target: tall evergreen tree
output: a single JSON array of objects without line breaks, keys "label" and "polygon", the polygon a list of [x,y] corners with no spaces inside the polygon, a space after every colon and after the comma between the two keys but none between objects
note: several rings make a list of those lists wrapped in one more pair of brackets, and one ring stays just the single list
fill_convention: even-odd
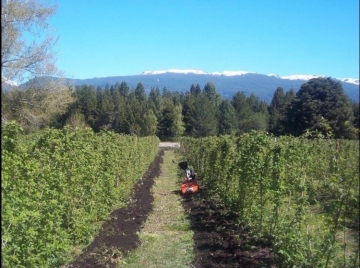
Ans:
[{"label": "tall evergreen tree", "polygon": [[175,105],[181,104],[181,95],[179,91],[174,91],[173,90],[171,99]]},{"label": "tall evergreen tree", "polygon": [[250,115],[244,123],[243,126],[243,131],[246,132],[250,132],[251,130],[264,131],[267,129],[268,125],[268,119],[266,115],[266,114],[259,112],[253,112],[255,113],[251,113]]},{"label": "tall evergreen tree", "polygon": [[350,101],[349,100],[342,87],[341,83],[329,77],[325,78],[321,77],[312,79],[301,85],[300,90],[296,93],[296,97],[287,110],[287,128],[290,133],[294,135],[301,135],[307,130],[316,130],[325,135],[331,134],[338,138],[355,138],[355,132],[353,124],[353,113]]},{"label": "tall evergreen tree", "polygon": [[204,87],[203,92],[206,97],[217,107],[218,107],[221,101],[221,96],[217,93],[215,85],[211,82],[207,82]]},{"label": "tall evergreen tree", "polygon": [[140,117],[140,121],[141,129],[140,127],[141,133],[140,131],[140,136],[152,136],[156,134],[158,121],[157,122],[157,118],[151,109],[147,109],[149,110],[145,111],[144,115],[141,119]]},{"label": "tall evergreen tree", "polygon": [[179,95],[179,100],[181,105],[183,106],[184,103],[186,98],[186,92],[180,92]]},{"label": "tall evergreen tree", "polygon": [[129,92],[130,91],[128,86],[126,82],[121,82],[119,89],[120,95],[125,98],[128,96]]},{"label": "tall evergreen tree", "polygon": [[120,84],[116,83],[114,87],[114,89],[111,93],[114,105],[113,115],[112,124],[112,130],[116,131],[117,132],[122,132],[121,129],[122,123],[124,120],[124,114],[125,98],[121,96],[120,91]]},{"label": "tall evergreen tree", "polygon": [[245,133],[247,130],[247,121],[250,117],[252,113],[252,111],[249,104],[247,100],[247,98],[244,92],[237,92],[233,97],[231,101],[231,103],[235,110],[237,119],[237,133],[240,134]]},{"label": "tall evergreen tree", "polygon": [[296,94],[293,88],[290,89],[290,90],[286,92],[285,97],[286,103],[287,105],[290,104],[290,103],[294,98],[295,100]]},{"label": "tall evergreen tree", "polygon": [[201,88],[199,84],[196,84],[195,89],[195,96],[199,95],[201,92]]},{"label": "tall evergreen tree", "polygon": [[147,96],[143,85],[139,82],[136,87],[134,92],[136,97],[138,101],[143,102],[141,101],[145,101],[147,100]]},{"label": "tall evergreen tree", "polygon": [[191,84],[190,89],[190,94],[191,94],[195,96],[196,96],[196,90],[195,92],[196,89],[194,84]]},{"label": "tall evergreen tree", "polygon": [[171,99],[172,95],[170,90],[168,90],[165,86],[162,91],[162,96],[163,98],[167,98]]},{"label": "tall evergreen tree", "polygon": [[97,125],[97,129],[95,130],[99,130],[100,128],[104,128],[110,130],[112,126],[112,123],[114,119],[114,107],[115,107],[110,89],[105,89],[101,100],[100,105],[98,112]]},{"label": "tall evergreen tree", "polygon": [[162,100],[159,88],[157,87],[155,88],[151,88],[150,91],[148,99],[148,103],[149,107],[153,110],[153,112],[157,118],[158,121],[160,121],[162,116],[161,112],[162,108]]},{"label": "tall evergreen tree", "polygon": [[126,133],[138,136],[142,136],[153,135],[156,131],[156,127],[158,123],[155,115],[151,108],[149,107],[147,99],[139,98],[135,93],[136,89],[131,90],[126,100],[125,108],[124,110],[126,114],[125,119],[124,117]]},{"label": "tall evergreen tree", "polygon": [[196,85],[196,87],[193,83],[190,88],[190,94],[194,95],[195,96],[199,95],[201,93],[201,89],[199,84]]},{"label": "tall evergreen tree", "polygon": [[188,136],[190,136],[193,131],[193,127],[191,117],[192,112],[190,112],[194,109],[195,97],[192,93],[191,95],[189,92],[185,95],[185,101],[184,99],[182,111],[183,119],[185,126],[185,130],[184,134]]},{"label": "tall evergreen tree", "polygon": [[159,124],[159,138],[162,140],[173,140],[179,138],[183,134],[184,130],[184,124],[182,118],[182,108],[180,104],[176,105],[173,102],[173,101],[165,97],[163,100],[162,118]]},{"label": "tall evergreen tree", "polygon": [[248,96],[246,100],[250,108],[253,112],[260,112],[260,101],[258,97],[253,93],[251,93],[249,97]]},{"label": "tall evergreen tree", "polygon": [[141,125],[142,119],[140,118],[144,116],[144,107],[141,107],[140,104],[139,100],[136,98],[134,90],[131,90],[127,98],[126,99],[126,106],[125,127],[124,129],[127,134],[135,135],[140,136],[141,132]]},{"label": "tall evergreen tree", "polygon": [[352,101],[352,106],[354,118],[353,125],[354,123],[354,127],[356,127],[359,131],[359,119],[360,121],[359,114],[359,102]]},{"label": "tall evergreen tree", "polygon": [[283,129],[282,122],[283,121],[286,107],[286,99],[285,94],[283,88],[279,87],[278,87],[274,93],[272,100],[269,107],[269,116],[270,114],[269,123],[269,132],[276,134],[274,135],[280,135],[278,134],[283,133]]},{"label": "tall evergreen tree", "polygon": [[101,102],[103,95],[103,90],[101,86],[98,86],[96,89],[96,97],[97,109],[99,109],[101,104]]},{"label": "tall evergreen tree", "polygon": [[207,96],[203,94],[199,94],[194,101],[194,106],[190,110],[190,117],[192,128],[192,135],[195,137],[203,137],[217,135],[218,133],[217,109],[215,106]]},{"label": "tall evergreen tree", "polygon": [[218,122],[219,128],[219,134],[223,135],[228,134],[235,134],[237,129],[237,121],[236,114],[235,110],[231,104],[230,100],[222,100],[219,107],[219,124]]},{"label": "tall evergreen tree", "polygon": [[85,118],[85,122],[93,128],[97,127],[96,126],[97,116],[97,101],[96,94],[95,90],[93,86],[83,85],[81,86],[77,86],[76,88],[75,95],[77,99],[77,104],[80,109],[81,113],[84,114]]}]

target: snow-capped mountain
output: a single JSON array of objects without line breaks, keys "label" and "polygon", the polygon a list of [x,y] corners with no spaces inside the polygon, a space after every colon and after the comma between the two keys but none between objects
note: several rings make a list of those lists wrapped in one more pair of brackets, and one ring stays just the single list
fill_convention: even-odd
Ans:
[{"label": "snow-capped mountain", "polygon": [[[117,83],[126,82],[130,89],[136,87],[138,83],[142,83],[146,91],[149,92],[151,88],[157,88],[161,91],[165,88],[171,91],[185,92],[189,90],[191,85],[199,84],[202,89],[207,82],[212,82],[215,86],[217,91],[225,98],[229,99],[238,92],[243,92],[247,95],[253,93],[260,99],[270,103],[273,97],[275,90],[279,87],[283,88],[285,92],[291,89],[298,91],[303,83],[312,78],[323,77],[323,75],[302,75],[280,76],[276,74],[268,74],[268,75],[245,71],[206,72],[198,69],[168,69],[170,70],[145,71],[139,75],[100,77],[89,79],[66,79],[70,84],[74,86],[86,84],[97,88],[98,86],[105,88],[106,85],[111,86]],[[345,78],[338,79],[341,83],[345,92],[351,100],[359,101],[359,79]]]},{"label": "snow-capped mountain", "polygon": [[277,78],[281,78],[279,75],[275,74],[268,74],[268,76]]},{"label": "snow-capped mountain", "polygon": [[19,85],[15,82],[4,77],[2,77],[1,80],[1,87],[3,91],[7,91],[12,89],[13,88],[18,86]]},{"label": "snow-capped mountain", "polygon": [[253,72],[241,71],[233,71],[213,72],[206,72],[201,70],[195,69],[171,69],[167,70],[149,71],[145,71],[140,74],[145,75],[152,75],[169,73],[186,74],[198,74],[209,75],[228,76],[233,76],[247,74]]},{"label": "snow-capped mountain", "polygon": [[337,79],[343,82],[349,83],[357,85],[359,85],[359,79],[349,78],[339,78]]},{"label": "snow-capped mountain", "polygon": [[314,78],[325,77],[327,76],[321,75],[292,75],[288,76],[284,76],[280,77],[281,79],[296,80],[308,80]]},{"label": "snow-capped mountain", "polygon": [[[313,78],[326,77],[325,75],[293,75],[289,76],[285,76],[279,77],[283,79],[296,80],[308,80]],[[359,85],[359,79],[351,78],[334,78],[343,82],[355,84],[355,85]]]},{"label": "snow-capped mountain", "polygon": [[[258,74],[254,72],[242,71],[234,71],[212,72],[206,72],[201,70],[195,69],[170,69],[168,70],[160,70],[152,71],[148,70],[141,73],[141,75],[154,75],[170,73],[179,74],[196,74],[207,75],[228,76],[237,76],[247,74]],[[305,81],[313,78],[326,77],[325,75],[307,75],[299,74],[287,76],[280,76],[276,74],[268,74],[268,76],[282,79],[291,80],[303,80]],[[353,78],[334,78],[343,82],[359,85],[359,79]]]},{"label": "snow-capped mountain", "polygon": [[8,85],[9,86],[17,86],[19,85],[15,82],[8,79],[4,77],[1,78],[1,83],[4,84]]},{"label": "snow-capped mountain", "polygon": [[169,73],[186,74],[209,74],[205,72],[200,70],[194,69],[170,69],[168,70],[164,70],[150,71],[146,71],[142,72],[142,75],[153,75]]}]

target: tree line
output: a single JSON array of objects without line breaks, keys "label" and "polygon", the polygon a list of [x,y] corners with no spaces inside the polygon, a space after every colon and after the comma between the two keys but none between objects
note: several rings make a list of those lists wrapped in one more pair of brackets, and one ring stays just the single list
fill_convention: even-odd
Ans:
[{"label": "tree line", "polygon": [[[12,0],[2,2],[1,22],[2,32],[1,65],[2,99],[1,114],[2,124],[15,120],[29,132],[38,130],[48,126],[58,128],[68,125],[75,127],[89,126],[96,132],[105,129],[117,132],[141,136],[156,135],[164,140],[176,139],[181,136],[201,137],[225,134],[240,134],[254,130],[267,131],[276,135],[292,135],[297,136],[307,133],[338,138],[357,139],[359,135],[359,103],[349,101],[340,83],[328,77],[312,79],[302,85],[296,94],[292,88],[286,92],[281,88],[277,88],[269,105],[254,94],[247,96],[242,92],[238,92],[230,99],[223,99],[217,91],[213,83],[208,81],[202,89],[199,84],[192,84],[187,92],[174,92],[167,89],[151,88],[147,95],[141,82],[135,88],[131,88],[124,82],[109,86],[95,88],[89,85],[70,87],[58,80],[54,82],[50,80],[38,84],[35,77],[62,77],[61,72],[57,70],[52,49],[57,39],[49,30],[48,19],[55,14],[57,6],[36,1]],[[20,84],[27,80],[27,88],[13,87],[9,92],[2,87],[9,81],[16,81]]]},{"label": "tree line", "polygon": [[[41,89],[15,90],[7,92],[2,91],[2,114],[8,119],[14,119],[23,123],[24,127],[30,131],[49,126],[59,128],[68,125],[75,127],[91,127],[96,133],[103,129],[116,132],[140,136],[156,135],[162,140],[175,140],[182,136],[201,137],[231,134],[238,135],[253,130],[266,131],[277,136],[284,135],[298,136],[307,132],[328,137],[352,139],[357,139],[359,131],[359,103],[350,101],[342,88],[341,83],[328,77],[312,79],[304,83],[296,93],[292,88],[286,92],[280,87],[276,88],[270,105],[260,99],[253,93],[248,96],[243,92],[239,91],[230,99],[223,99],[212,82],[206,83],[202,89],[199,84],[192,84],[186,92],[171,91],[166,88],[151,88],[148,94],[140,81],[136,87],[130,89],[125,81],[114,85],[94,88],[90,85],[84,85],[68,88],[67,92],[54,93],[46,98],[38,98],[37,104],[25,101],[37,95],[42,96]],[[42,105],[44,109],[34,109]]]}]

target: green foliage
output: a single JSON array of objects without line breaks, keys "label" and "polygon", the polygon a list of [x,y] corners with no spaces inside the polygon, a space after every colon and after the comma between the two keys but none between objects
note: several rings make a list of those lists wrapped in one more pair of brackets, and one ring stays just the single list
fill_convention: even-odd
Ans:
[{"label": "green foliage", "polygon": [[97,110],[98,115],[96,121],[98,121],[98,125],[100,126],[104,126],[111,125],[114,119],[114,110],[115,106],[113,94],[111,93],[110,89],[105,89],[103,93],[99,104]]},{"label": "green foliage", "polygon": [[295,98],[289,106],[286,117],[287,131],[296,136],[303,134],[307,130],[315,130],[320,131],[323,135],[327,135],[329,130],[337,138],[356,138],[355,130],[352,124],[353,120],[353,111],[349,100],[344,92],[341,83],[330,78],[316,78],[310,80],[302,85]]},{"label": "green foliage", "polygon": [[231,102],[236,112],[237,122],[237,133],[240,134],[249,132],[253,130],[257,130],[262,131],[267,129],[269,116],[267,107],[266,103],[261,101],[253,94],[248,97],[242,92],[238,92],[232,98]]},{"label": "green foliage", "polygon": [[[311,79],[304,84],[297,94],[291,89],[285,93],[281,87],[277,89],[269,106],[253,93],[248,96],[243,92],[237,92],[232,98],[230,103],[218,94],[213,83],[207,82],[202,91],[199,84],[192,84],[189,91],[185,92],[171,91],[164,87],[161,95],[158,88],[151,88],[148,97],[143,86],[140,82],[131,91],[125,82],[108,85],[103,89],[99,86],[96,90],[91,86],[84,85],[77,86],[73,95],[75,102],[59,91],[53,99],[46,98],[37,91],[2,93],[2,122],[16,120],[23,126],[26,131],[40,129],[49,126],[60,128],[67,124],[80,127],[90,126],[96,133],[102,130],[112,130],[116,132],[141,136],[153,135],[154,125],[158,126],[155,133],[163,140],[173,139],[179,135],[197,137],[234,133],[239,134],[248,133],[253,130],[262,131],[268,131],[277,136],[289,134],[298,136],[307,132],[319,133],[323,136],[339,138],[358,139],[359,135],[359,104],[355,102],[350,103],[343,91],[340,83],[328,78]],[[168,99],[177,107],[182,107],[182,116],[177,117],[175,125],[169,107],[163,107],[164,99]],[[36,103],[47,103],[47,105],[33,105],[28,95],[36,95]],[[26,128],[27,121],[32,128]],[[184,124],[186,131],[181,131]],[[67,88],[67,93],[72,91]]]},{"label": "green foliage", "polygon": [[283,121],[284,113],[286,107],[286,103],[285,94],[283,89],[284,88],[278,87],[274,93],[274,95],[269,107],[269,112],[270,116],[269,123],[269,132],[273,133],[276,135],[283,133],[281,122]]},{"label": "green foliage", "polygon": [[66,120],[65,125],[68,125],[72,127],[73,128],[83,128],[88,127],[88,126],[85,121],[85,116],[79,111],[80,110],[76,108],[72,110],[71,110]]},{"label": "green foliage", "polygon": [[[209,99],[211,103],[213,103],[215,107],[218,107],[221,101],[221,96],[216,92],[216,88],[214,84],[211,82],[207,82],[204,87],[203,92],[204,95]],[[195,87],[195,92],[197,92],[196,90],[196,88]],[[197,93],[195,94],[198,95]]]},{"label": "green foliage", "polygon": [[182,109],[181,105],[175,105],[170,99],[164,98],[163,101],[162,119],[159,123],[158,130],[158,135],[161,140],[174,140],[180,137],[183,133],[185,128],[183,123],[182,116]]},{"label": "green foliage", "polygon": [[237,129],[237,123],[235,110],[231,104],[232,103],[228,100],[224,100],[220,103],[219,110],[219,134],[223,135],[230,134],[235,134]]},{"label": "green foliage", "polygon": [[59,117],[67,111],[69,105],[74,101],[71,95],[71,89],[68,87],[60,84],[55,84],[51,81],[46,82],[48,83],[39,86],[35,85],[30,86],[26,89],[14,88],[11,90],[6,92],[2,92],[2,118],[5,123],[9,121],[16,120],[27,132],[39,130],[49,125],[55,118]]},{"label": "green foliage", "polygon": [[147,96],[145,92],[144,85],[143,87],[142,83],[138,83],[134,91],[136,99],[140,102],[146,101],[147,100]]},{"label": "green foliage", "polygon": [[357,130],[357,135],[359,138],[360,121],[359,103],[360,102],[354,102],[354,101],[350,104],[352,104],[352,108],[354,117],[353,124],[354,126]]},{"label": "green foliage", "polygon": [[125,110],[124,120],[126,124],[125,129],[126,133],[138,136],[143,136],[154,135],[156,132],[157,118],[152,110],[148,107],[148,103],[147,99],[140,101],[141,98],[138,98],[135,93],[135,90],[132,90],[126,99],[125,103],[125,107],[124,112]]},{"label": "green foliage", "polygon": [[151,109],[156,116],[158,121],[160,121],[162,117],[162,100],[159,88],[151,88],[150,91],[148,100],[149,104],[148,104]]},{"label": "green foliage", "polygon": [[141,127],[141,136],[153,136],[156,134],[157,128],[157,118],[154,113],[150,108],[146,114],[145,112],[143,123]]},{"label": "green foliage", "polygon": [[139,138],[132,136],[126,136],[104,131],[96,134],[89,128],[74,130],[68,126],[61,130],[48,129],[29,135],[21,135],[22,129],[15,124],[11,123],[3,126],[2,137],[2,202],[1,206],[2,214],[2,267],[59,267],[68,260],[68,252],[71,246],[87,244],[96,231],[97,222],[106,218],[115,205],[126,200],[134,184],[141,176],[153,159],[158,150],[158,139],[154,137]]},{"label": "green foliage", "polygon": [[282,267],[357,267],[359,263],[358,254],[359,250],[357,231],[359,227],[359,179],[359,145],[358,141],[314,139],[310,140],[307,136],[296,138],[290,136],[277,138],[260,132],[252,132],[237,136],[223,136],[198,139],[184,137],[181,142],[184,154],[195,169],[203,186],[207,188],[211,195],[218,197],[227,206],[239,214],[239,220],[252,228],[254,235],[272,237],[274,251],[279,255]]},{"label": "green foliage", "polygon": [[201,93],[201,89],[199,84],[196,85],[196,87],[193,83],[190,87],[190,94],[191,94],[195,96],[199,95]]},{"label": "green foliage", "polygon": [[236,112],[237,120],[237,133],[241,134],[247,131],[246,122],[249,117],[251,113],[251,108],[248,103],[246,95],[242,92],[237,92],[233,97],[231,101],[232,104]]},{"label": "green foliage", "polygon": [[195,100],[195,98],[194,94],[188,94],[190,93],[186,94],[185,99],[183,103],[182,113],[183,117],[183,121],[185,126],[185,130],[184,134],[188,136],[190,136],[193,131],[193,126],[191,120],[191,111],[193,108]]},{"label": "green foliage", "polygon": [[[85,116],[85,122],[92,127],[95,127],[96,120],[97,114],[97,98],[95,90],[92,86],[91,86],[84,85],[76,87],[75,94],[75,96],[77,100],[76,105],[80,109],[81,113]],[[103,105],[103,101],[101,98],[101,104],[99,105]]]},{"label": "green foliage", "polygon": [[217,110],[215,104],[207,97],[203,94],[199,94],[194,100],[193,107],[190,107],[189,114],[188,112],[190,123],[192,126],[192,132],[191,134],[195,137],[204,137],[213,135],[217,135],[218,131],[218,127],[217,122],[218,122],[217,115]]},{"label": "green foliage", "polygon": [[123,82],[120,84],[119,91],[122,97],[124,97],[124,98],[128,96],[129,92],[129,88],[126,82]]}]

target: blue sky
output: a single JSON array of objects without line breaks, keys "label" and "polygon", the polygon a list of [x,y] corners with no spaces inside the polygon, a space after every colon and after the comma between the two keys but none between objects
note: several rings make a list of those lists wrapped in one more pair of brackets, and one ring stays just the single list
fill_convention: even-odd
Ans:
[{"label": "blue sky", "polygon": [[50,0],[59,4],[56,15],[49,21],[59,37],[59,41],[56,47],[58,68],[65,72],[65,76],[80,79],[112,76],[135,75],[147,70],[186,69],[199,69],[207,72],[244,71],[283,76],[298,74],[330,76],[334,78],[359,78],[359,0],[194,0]]}]

